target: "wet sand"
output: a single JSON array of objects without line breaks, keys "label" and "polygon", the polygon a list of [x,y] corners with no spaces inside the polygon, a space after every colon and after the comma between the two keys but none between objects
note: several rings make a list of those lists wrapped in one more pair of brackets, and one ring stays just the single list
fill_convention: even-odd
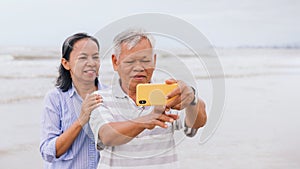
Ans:
[{"label": "wet sand", "polygon": [[[177,147],[181,164],[181,168],[188,169],[202,168],[209,169],[221,168],[232,169],[244,168],[249,169],[257,168],[264,169],[280,169],[284,168],[295,169],[300,168],[300,135],[300,125],[299,121],[300,115],[300,106],[299,102],[300,98],[300,51],[283,59],[282,56],[250,57],[255,55],[246,51],[250,56],[244,56],[232,58],[228,57],[233,53],[227,51],[224,55],[221,50],[220,54],[225,56],[221,58],[226,76],[226,98],[224,114],[220,125],[211,139],[204,144],[199,144],[199,137],[201,132],[192,139],[186,138]],[[41,169],[43,162],[40,156],[39,148],[40,115],[42,108],[43,97],[37,97],[26,100],[17,100],[10,102],[2,102],[0,105],[0,114],[1,124],[0,131],[1,135],[0,146],[0,168],[11,169]],[[206,87],[200,88],[205,99],[210,94],[205,93]],[[208,83],[209,79],[200,79],[200,83]],[[277,55],[276,51],[265,55]],[[252,64],[260,66],[251,67]],[[245,69],[245,64],[249,66]],[[211,106],[209,100],[208,107]],[[240,66],[240,69],[234,69]]]}]

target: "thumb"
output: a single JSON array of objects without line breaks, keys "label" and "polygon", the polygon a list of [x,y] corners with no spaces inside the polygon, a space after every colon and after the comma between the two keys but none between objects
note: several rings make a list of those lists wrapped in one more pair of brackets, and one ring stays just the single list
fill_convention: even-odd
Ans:
[{"label": "thumb", "polygon": [[86,94],[85,99],[86,100],[91,94]]},{"label": "thumb", "polygon": [[177,83],[177,80],[176,80],[172,78],[170,79],[165,80],[166,85],[167,84],[170,84]]}]

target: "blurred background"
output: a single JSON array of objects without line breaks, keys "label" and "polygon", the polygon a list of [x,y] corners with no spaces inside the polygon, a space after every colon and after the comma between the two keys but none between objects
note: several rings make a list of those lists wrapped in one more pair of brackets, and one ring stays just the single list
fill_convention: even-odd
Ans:
[{"label": "blurred background", "polygon": [[[186,21],[194,26],[206,37],[213,47],[221,63],[226,84],[226,99],[224,106],[223,117],[213,137],[204,144],[199,143],[200,131],[195,138],[190,139],[186,138],[178,145],[178,150],[182,168],[188,169],[201,168],[246,168],[279,169],[283,168],[296,169],[300,168],[300,139],[298,135],[300,127],[299,119],[300,101],[300,0],[247,0],[243,1],[233,0],[185,0],[119,1],[113,0],[107,1],[89,0],[85,1],[73,0],[47,0],[43,1],[29,0],[20,1],[16,0],[0,0],[0,7],[0,127],[0,168],[14,169],[19,168],[42,168],[42,160],[39,153],[39,136],[40,116],[43,106],[43,97],[49,89],[53,88],[61,56],[60,52],[63,41],[69,36],[78,32],[85,32],[94,35],[105,26],[121,18],[135,14],[144,13],[159,13],[168,14]],[[211,77],[204,72],[203,65],[195,65],[192,57],[185,57],[184,62],[190,71],[194,73],[200,96],[206,101],[208,114],[213,106],[212,99],[213,90],[211,84],[211,79],[220,77]],[[184,49],[178,48],[174,52],[184,56],[190,56]],[[161,65],[168,64],[168,60],[162,60]],[[113,70],[108,70],[105,74],[111,74]],[[178,59],[173,64],[182,63]],[[104,65],[110,60],[103,60]],[[167,42],[161,46],[168,46]]]}]

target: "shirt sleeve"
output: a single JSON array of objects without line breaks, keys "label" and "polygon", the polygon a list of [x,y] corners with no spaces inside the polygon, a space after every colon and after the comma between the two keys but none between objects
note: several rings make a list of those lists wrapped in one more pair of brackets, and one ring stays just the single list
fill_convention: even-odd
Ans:
[{"label": "shirt sleeve", "polygon": [[55,146],[57,138],[62,134],[61,123],[61,114],[62,110],[61,105],[61,100],[58,92],[53,91],[48,93],[45,97],[44,102],[44,107],[41,118],[41,136],[40,151],[42,158],[46,161],[50,162],[62,160],[65,160],[73,158],[71,149],[69,150],[61,156],[58,158],[56,158],[56,146]]},{"label": "shirt sleeve", "polygon": [[181,113],[181,111],[173,109],[172,109],[168,112],[166,113],[170,114],[174,114],[179,116],[179,117],[178,119],[174,121],[172,125],[173,125],[173,129],[176,130],[181,130],[183,127],[183,120],[181,120],[185,118],[181,116],[185,114]]},{"label": "shirt sleeve", "polygon": [[[90,116],[89,125],[90,123],[91,129],[94,135],[96,148],[99,150],[103,150],[105,146],[99,137],[99,131],[101,127],[105,124],[110,123],[108,122],[113,122],[114,120],[113,116],[109,108],[105,105],[105,100],[103,104],[102,102],[101,105],[97,108],[93,110]],[[104,98],[103,98],[104,100],[106,99]]]},{"label": "shirt sleeve", "polygon": [[183,130],[186,136],[191,137],[195,136],[197,133],[198,129],[191,128],[186,125],[185,120],[185,112],[184,110],[180,110],[182,111],[172,109],[171,111],[170,109],[170,113],[173,114],[175,114],[179,115],[179,119],[178,119],[173,122],[174,130],[180,130],[183,128],[185,129]]}]

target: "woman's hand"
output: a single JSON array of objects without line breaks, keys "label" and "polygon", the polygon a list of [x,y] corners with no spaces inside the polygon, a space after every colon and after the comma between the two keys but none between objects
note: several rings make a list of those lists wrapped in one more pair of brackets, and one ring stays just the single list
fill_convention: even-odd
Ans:
[{"label": "woman's hand", "polygon": [[89,120],[91,112],[96,108],[100,106],[100,103],[104,102],[101,96],[102,95],[96,94],[88,94],[85,98],[82,103],[81,110],[81,112],[78,119],[80,123],[82,126],[86,124]]}]

